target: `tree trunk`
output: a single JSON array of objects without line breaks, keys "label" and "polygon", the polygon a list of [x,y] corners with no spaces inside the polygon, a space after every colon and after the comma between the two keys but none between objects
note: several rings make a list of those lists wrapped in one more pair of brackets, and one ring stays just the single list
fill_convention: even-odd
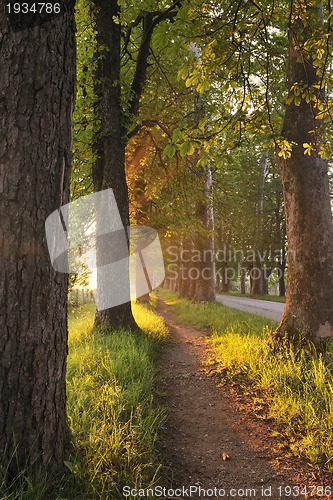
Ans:
[{"label": "tree trunk", "polygon": [[278,276],[279,282],[279,296],[285,296],[286,294],[285,278],[286,260],[286,253],[285,249],[282,249],[281,254],[281,259],[278,266],[279,278]]},{"label": "tree trunk", "polygon": [[[299,106],[290,103],[286,109],[282,135],[288,141],[298,143],[294,147],[290,158],[280,158],[279,165],[281,171],[285,206],[288,244],[288,291],[286,305],[282,320],[276,332],[278,336],[288,336],[305,337],[317,342],[333,336],[333,229],[328,180],[328,163],[319,156],[318,145],[311,155],[304,155],[303,143],[313,143],[313,136],[308,133],[321,124],[316,120],[313,101],[307,102],[303,97]],[[302,50],[299,45],[306,43],[310,36],[310,28],[304,28],[302,18],[298,18],[290,28],[290,44],[288,68],[288,78],[289,96],[293,95],[292,86],[299,81],[310,86],[320,84],[320,80],[312,61],[308,56],[302,58]],[[321,100],[320,90],[315,89],[318,99]],[[320,24],[319,11],[316,23]],[[311,16],[315,15],[314,9],[311,9]]]},{"label": "tree trunk", "polygon": [[[134,119],[138,114],[141,96],[146,82],[147,72],[149,65],[148,60],[153,31],[158,24],[168,19],[174,18],[181,2],[177,1],[164,11],[140,11],[135,22],[135,26],[141,25],[141,39],[138,45],[134,74],[130,90],[130,96],[128,101],[123,107],[121,103],[121,43],[122,29],[120,17],[120,9],[117,0],[93,0],[96,10],[96,21],[97,41],[99,48],[98,57],[102,57],[97,72],[101,78],[101,86],[97,82],[96,90],[101,92],[100,99],[103,144],[102,149],[103,166],[97,164],[94,170],[95,176],[95,186],[101,186],[100,189],[113,189],[124,227],[129,227],[129,211],[128,192],[125,171],[125,151],[126,143],[136,132],[130,130]],[[121,328],[135,328],[136,324],[132,314],[130,301],[125,303],[96,313],[95,324],[104,324],[108,329]],[[126,287],[130,288],[129,271],[125,270],[122,275],[122,280],[128,281]],[[99,290],[99,275],[103,276],[103,269],[97,269],[97,286]],[[124,40],[126,47],[130,39]],[[97,247],[97,262],[99,253]]]},{"label": "tree trunk", "polygon": [[[212,172],[210,162],[204,167],[196,167],[196,172],[201,186],[202,194],[201,199],[197,202],[196,215],[200,223],[200,225],[197,236],[194,239],[195,248],[193,249],[200,253],[200,259],[196,264],[197,275],[194,280],[195,281],[189,289],[194,301],[198,302],[207,301],[215,301],[216,297],[215,284],[216,286],[214,244],[214,218],[213,195],[213,187]],[[192,119],[197,123],[206,116],[204,99],[193,86],[192,88],[193,98],[193,115]],[[201,61],[201,49],[191,42],[190,45],[190,51],[197,60],[200,65]],[[194,153],[193,159],[196,164],[199,159],[198,154]]]},{"label": "tree trunk", "polygon": [[241,266],[240,275],[240,290],[242,294],[246,294],[246,268],[242,267]]},{"label": "tree trunk", "polygon": [[36,479],[41,478],[45,473],[61,470],[70,446],[70,433],[66,416],[65,376],[67,349],[67,275],[55,272],[51,264],[45,236],[45,221],[48,215],[69,201],[69,179],[71,160],[71,118],[74,99],[75,53],[73,1],[61,2],[66,13],[53,19],[50,23],[19,31],[10,28],[4,12],[5,4],[0,7],[1,56],[0,91],[3,96],[0,131],[0,208],[2,229],[0,241],[0,430],[1,469],[12,477],[27,467],[27,473]]},{"label": "tree trunk", "polygon": [[255,258],[255,259],[252,264],[251,273],[251,294],[258,295],[262,295],[263,293],[263,269],[262,264],[259,253],[257,252],[256,251]]},{"label": "tree trunk", "polygon": [[197,265],[197,272],[198,276],[196,280],[195,291],[193,300],[198,302],[207,301],[215,301],[215,269],[214,246],[214,218],[212,196],[212,177],[210,165],[204,168],[202,174],[203,184],[203,192],[201,200],[198,202],[197,215],[202,225],[202,234],[198,234],[196,241],[196,245],[195,249],[200,252],[201,258]]},{"label": "tree trunk", "polygon": [[[191,269],[192,267],[190,258],[185,258],[181,263],[180,275],[181,273],[181,280],[179,292],[181,296],[186,298],[190,298],[191,280]],[[191,240],[184,240],[182,248],[185,254],[190,256],[193,249],[193,244]]]},{"label": "tree trunk", "polygon": [[263,294],[264,282],[262,262],[260,258],[259,249],[262,250],[263,246],[262,235],[264,199],[264,195],[265,181],[267,173],[268,156],[265,152],[261,157],[260,166],[260,170],[258,188],[258,197],[256,211],[255,243],[254,248],[255,246],[256,254],[252,266],[252,270],[251,293],[257,295]]},{"label": "tree trunk", "polygon": [[224,274],[221,284],[222,285],[221,289],[222,289],[221,291],[225,293],[229,293],[230,289],[230,284],[231,286],[230,280],[228,276],[229,275]]},{"label": "tree trunk", "polygon": [[268,281],[269,277],[272,273],[273,272],[273,268],[269,268],[266,266],[264,266],[262,272],[262,292],[264,295],[268,295],[269,294],[269,290]]},{"label": "tree trunk", "polygon": [[286,294],[286,289],[284,275],[284,269],[280,268],[279,283],[279,296],[284,297]]},{"label": "tree trunk", "polygon": [[[100,157],[95,167],[94,174],[95,187],[102,190],[112,188],[114,193],[124,228],[129,228],[128,193],[125,174],[125,139],[121,121],[122,116],[120,78],[120,51],[121,25],[117,21],[119,14],[119,8],[117,0],[94,0],[96,11],[97,40],[99,48],[100,63],[97,72],[101,82],[97,84],[101,95],[99,100],[102,126],[102,145],[97,144],[101,151]],[[102,324],[111,330],[119,327],[126,328],[135,328],[136,324],[132,314],[130,301],[123,304],[96,312],[95,324]],[[123,286],[128,288],[128,297],[130,288],[129,275],[129,268],[122,276]],[[104,276],[105,269],[100,266],[97,270],[97,288],[101,282]],[[103,165],[99,164],[101,156],[103,160]],[[97,247],[97,265],[99,251]]]},{"label": "tree trunk", "polygon": [[[147,185],[144,166],[142,166],[142,162],[145,157],[146,147],[145,143],[139,143],[136,147],[133,155],[127,165],[126,171],[130,179],[129,185],[132,191],[132,197],[135,201],[135,208],[131,207],[130,209],[131,215],[131,223],[137,226],[149,226],[149,217],[151,209],[150,201],[147,197]],[[136,294],[136,302],[143,304],[150,304],[150,293],[148,292],[143,295],[137,296],[141,293],[140,278],[142,272],[141,265],[142,264],[146,278],[148,277],[148,272],[144,262],[139,259],[136,262],[135,278]],[[145,243],[139,238],[136,242],[137,247],[135,250],[136,253],[144,249]],[[127,169],[133,168],[134,173],[131,177]],[[132,237],[131,246],[133,247],[134,242]]]}]

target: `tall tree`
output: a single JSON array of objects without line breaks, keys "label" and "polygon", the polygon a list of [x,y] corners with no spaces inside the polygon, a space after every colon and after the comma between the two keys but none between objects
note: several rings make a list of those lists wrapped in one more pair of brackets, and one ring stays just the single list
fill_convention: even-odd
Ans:
[{"label": "tall tree", "polygon": [[265,183],[267,172],[268,157],[267,153],[264,152],[260,160],[260,171],[258,187],[258,197],[256,209],[256,217],[254,249],[254,260],[252,264],[252,268],[251,293],[256,295],[265,293],[264,288],[264,283],[265,277],[263,272],[263,268],[260,256],[263,249],[263,222],[264,200],[264,195]]},{"label": "tall tree", "polygon": [[[215,300],[215,287],[216,283],[215,274],[214,241],[214,220],[213,197],[213,185],[211,165],[209,161],[205,162],[205,165],[200,165],[200,159],[198,164],[195,169],[200,183],[200,196],[196,208],[196,216],[199,220],[202,226],[196,236],[195,241],[195,249],[200,252],[200,259],[197,263],[198,276],[195,285],[195,291],[192,299],[198,302]],[[194,104],[194,114],[193,118],[199,123],[205,121],[205,104],[202,96],[194,88],[192,89]],[[191,44],[190,49],[191,53],[196,60],[198,65],[201,65],[201,52],[195,44]],[[198,155],[201,155],[199,150]]]},{"label": "tall tree", "polygon": [[[120,7],[117,0],[93,0],[96,10],[96,21],[97,39],[99,50],[99,64],[97,70],[96,92],[99,100],[99,108],[101,120],[101,134],[96,139],[95,146],[97,159],[93,169],[94,186],[96,191],[109,188],[113,189],[124,228],[130,227],[129,214],[128,192],[125,171],[125,150],[128,140],[135,132],[135,120],[139,111],[140,101],[145,85],[149,63],[150,50],[152,38],[155,27],[163,21],[174,18],[181,0],[176,0],[167,8],[163,11],[156,10],[151,12],[143,10],[139,12],[135,20],[129,23],[126,30],[123,30]],[[135,323],[132,315],[130,301],[123,304],[96,312],[96,323],[105,325],[109,328],[120,327],[134,327]],[[129,85],[128,95],[122,95],[122,78],[121,39],[124,38],[124,54],[130,53],[133,31],[140,28],[138,47],[135,54],[136,59],[132,79]],[[129,287],[129,276],[123,276],[125,286]],[[97,286],[99,286],[98,274],[104,272],[100,268],[97,275]]]},{"label": "tall tree", "polygon": [[[96,21],[98,55],[99,59],[96,75],[95,90],[98,101],[101,125],[101,133],[97,135],[94,145],[96,153],[95,163],[93,168],[94,191],[110,188],[113,189],[123,225],[126,231],[129,224],[128,195],[125,172],[125,140],[122,121],[123,115],[122,111],[120,74],[121,68],[121,39],[120,8],[117,0],[94,0]],[[128,328],[135,327],[135,322],[132,315],[130,301],[116,306],[96,312],[95,324],[103,324],[110,328],[121,327]],[[104,293],[101,288],[103,268],[97,268],[97,281],[98,293]],[[127,288],[129,297],[130,286],[128,269],[127,276],[123,277],[124,282],[123,286]],[[97,265],[99,261],[99,250],[97,246]]]},{"label": "tall tree", "polygon": [[[277,331],[278,335],[300,335],[316,341],[333,336],[332,320],[333,254],[332,219],[327,170],[327,159],[331,157],[332,145],[330,134],[325,134],[325,126],[332,132],[331,102],[325,97],[325,86],[331,91],[331,5],[316,0],[312,2],[255,2],[216,2],[216,15],[211,17],[207,2],[198,0],[191,9],[203,12],[202,19],[211,38],[217,37],[221,43],[211,42],[216,57],[211,57],[197,75],[192,69],[191,79],[201,83],[203,74],[206,82],[209,71],[214,79],[214,67],[218,69],[222,83],[230,93],[234,90],[236,100],[230,100],[235,110],[231,118],[239,124],[240,137],[244,128],[255,127],[260,136],[264,125],[266,139],[278,145],[277,151],[282,179],[288,243],[289,264],[288,269],[289,283],[287,303],[283,319]],[[284,77],[287,48],[287,41],[289,45],[288,70],[288,96],[284,113],[283,95],[276,85]],[[197,26],[202,27],[198,21],[198,17],[194,11]],[[280,115],[284,116],[281,133]],[[284,36],[289,26],[289,38]],[[252,110],[247,106],[250,101]]]},{"label": "tall tree", "polygon": [[4,2],[0,7],[1,56],[2,68],[0,76],[1,106],[0,145],[0,202],[1,224],[0,255],[0,350],[1,354],[0,375],[0,449],[2,468],[13,476],[26,467],[31,475],[40,477],[46,472],[61,469],[70,445],[70,435],[66,415],[65,373],[67,349],[67,276],[54,271],[49,258],[44,227],[47,216],[69,200],[69,179],[71,159],[71,118],[74,96],[75,60],[74,20],[73,16],[74,0],[62,1],[63,13],[49,21],[26,29],[14,30],[6,17]]},{"label": "tall tree", "polygon": [[316,58],[317,50],[325,51],[326,47],[318,44],[322,38],[321,23],[321,6],[317,3],[316,8],[303,4],[292,9],[289,30],[288,88],[289,94],[282,131],[283,140],[293,146],[290,154],[284,155],[280,152],[279,161],[282,178],[286,217],[286,225],[288,241],[288,290],[286,306],[277,334],[286,336],[301,335],[318,342],[324,339],[333,337],[333,229],[328,176],[328,162],[321,156],[323,125],[321,120],[325,96],[323,67],[321,58]]}]

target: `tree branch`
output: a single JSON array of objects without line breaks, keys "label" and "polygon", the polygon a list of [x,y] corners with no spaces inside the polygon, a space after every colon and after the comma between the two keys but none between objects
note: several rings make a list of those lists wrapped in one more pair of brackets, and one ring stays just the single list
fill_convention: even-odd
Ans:
[{"label": "tree branch", "polygon": [[157,120],[144,120],[143,122],[139,124],[130,132],[127,135],[128,140],[132,138],[144,127],[149,127],[158,126],[171,140],[172,136],[172,132],[164,124]]},{"label": "tree branch", "polygon": [[[135,26],[138,26],[142,21],[142,36],[137,58],[135,72],[131,87],[131,96],[132,96],[128,105],[128,111],[131,117],[136,116],[138,112],[141,97],[146,80],[146,76],[147,72],[151,41],[154,28],[163,21],[168,19],[171,20],[177,15],[176,9],[181,7],[182,0],[175,0],[170,7],[163,12],[148,12],[144,11],[140,12],[137,18],[131,26],[130,30]],[[129,43],[130,31],[127,32],[125,41],[125,45]],[[129,121],[128,126],[131,125]]]}]

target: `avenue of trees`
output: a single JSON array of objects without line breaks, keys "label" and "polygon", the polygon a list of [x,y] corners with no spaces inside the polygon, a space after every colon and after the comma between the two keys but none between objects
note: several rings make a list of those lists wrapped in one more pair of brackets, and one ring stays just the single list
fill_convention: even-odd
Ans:
[{"label": "avenue of trees", "polygon": [[[0,453],[10,477],[28,465],[30,475],[37,477],[46,471],[59,471],[70,450],[71,437],[66,418],[65,373],[67,349],[67,277],[53,270],[48,254],[44,226],[47,216],[71,199],[112,187],[124,226],[141,223],[159,230],[167,269],[166,286],[196,301],[214,301],[216,290],[228,291],[235,280],[244,292],[246,278],[251,275],[251,292],[267,294],[268,278],[277,270],[279,293],[286,294],[285,273],[288,269],[288,292],[284,315],[275,336],[305,337],[317,343],[333,336],[333,236],[329,170],[332,152],[331,93],[331,5],[316,1],[276,2],[193,0],[131,2],[126,0],[76,0],[77,72],[75,61],[74,0],[63,0],[63,15],[27,29],[13,30],[2,5],[0,9],[2,70],[0,76],[2,106],[0,138],[1,171],[0,310],[1,331],[0,398]],[[135,328],[130,303],[96,313],[96,323],[109,328]],[[73,118],[75,70],[77,75],[76,105]],[[196,255],[201,258],[181,259],[180,255]]]}]

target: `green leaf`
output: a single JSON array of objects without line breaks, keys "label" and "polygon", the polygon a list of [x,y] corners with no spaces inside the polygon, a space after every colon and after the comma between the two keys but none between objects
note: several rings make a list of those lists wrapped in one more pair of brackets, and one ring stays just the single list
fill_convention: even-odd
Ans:
[{"label": "green leaf", "polygon": [[177,143],[178,142],[180,137],[182,133],[181,129],[175,129],[172,136],[172,141],[173,143]]},{"label": "green leaf", "polygon": [[187,156],[188,154],[189,156],[192,155],[195,151],[195,144],[190,142],[185,142],[179,146],[180,155],[183,157]]},{"label": "green leaf", "polygon": [[178,16],[177,14],[178,19],[182,20],[183,21],[187,21],[188,19],[188,17],[190,6],[189,4],[185,4],[178,12]]},{"label": "green leaf", "polygon": [[182,80],[187,78],[188,76],[188,68],[183,68],[178,71],[178,75],[177,75],[179,80]]},{"label": "green leaf", "polygon": [[168,32],[164,31],[161,31],[155,35],[154,44],[156,48],[163,48],[167,45],[169,36]]},{"label": "green leaf", "polygon": [[170,158],[174,156],[177,150],[175,144],[168,144],[165,148],[163,152],[165,156]]},{"label": "green leaf", "polygon": [[202,132],[204,132],[206,127],[207,122],[207,118],[206,117],[202,119],[201,119],[198,125],[198,129]]},{"label": "green leaf", "polygon": [[203,80],[205,81],[200,82],[197,86],[196,90],[201,94],[208,90],[209,90],[210,86],[208,81],[207,80]]},{"label": "green leaf", "polygon": [[197,163],[197,167],[206,167],[208,164],[208,158],[205,156],[204,156],[200,158]]}]

